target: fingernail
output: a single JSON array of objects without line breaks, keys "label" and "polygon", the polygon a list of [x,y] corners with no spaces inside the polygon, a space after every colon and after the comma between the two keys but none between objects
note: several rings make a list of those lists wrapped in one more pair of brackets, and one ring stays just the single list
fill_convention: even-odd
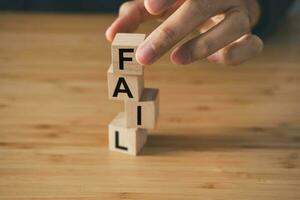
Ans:
[{"label": "fingernail", "polygon": [[155,54],[154,48],[153,48],[151,44],[147,43],[138,48],[136,55],[136,58],[139,63],[142,64],[148,65],[153,63],[154,62]]}]

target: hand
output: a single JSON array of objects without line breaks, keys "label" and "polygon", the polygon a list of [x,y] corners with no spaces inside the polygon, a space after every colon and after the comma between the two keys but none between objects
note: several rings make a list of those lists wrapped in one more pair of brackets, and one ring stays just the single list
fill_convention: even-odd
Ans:
[{"label": "hand", "polygon": [[158,0],[138,0],[126,2],[122,5],[119,12],[119,16],[108,29],[106,32],[106,37],[111,42],[117,32],[132,32],[136,30],[140,24],[148,20],[157,19],[164,19],[163,23],[151,33],[141,45],[137,48],[136,57],[138,62],[144,65],[148,65],[153,63],[190,33],[196,30],[200,31],[198,35],[180,46],[176,47],[172,52],[170,57],[172,62],[176,64],[188,64],[200,59],[206,58],[210,61],[225,64],[229,64],[234,65],[239,64],[253,57],[261,52],[263,47],[262,41],[255,35],[251,34],[251,28],[257,21],[259,17],[259,7],[256,0]]}]

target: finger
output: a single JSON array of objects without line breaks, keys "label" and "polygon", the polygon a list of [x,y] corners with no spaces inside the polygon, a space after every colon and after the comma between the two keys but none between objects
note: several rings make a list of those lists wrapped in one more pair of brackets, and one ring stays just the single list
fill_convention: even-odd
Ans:
[{"label": "finger", "polygon": [[137,50],[136,57],[140,64],[151,64],[160,57],[167,51],[175,45],[189,33],[213,15],[215,15],[218,9],[215,7],[208,7],[198,2],[202,1],[185,1],[182,6],[177,9],[170,17],[148,36],[148,37]]},{"label": "finger", "polygon": [[176,0],[145,0],[144,3],[144,5],[146,9],[150,14],[155,15],[161,14],[161,13],[165,11],[170,7],[178,1]]},{"label": "finger", "polygon": [[214,26],[217,24],[211,19],[208,19],[206,22],[199,27],[199,32],[201,33],[205,33],[206,32]]},{"label": "finger", "polygon": [[212,17],[205,22],[204,24],[199,27],[199,29],[200,33],[204,33],[211,29],[212,28],[217,24],[221,22],[224,18],[225,17],[224,14],[220,14],[218,15],[217,15],[213,17]]},{"label": "finger", "polygon": [[123,4],[120,8],[119,12],[119,16],[106,31],[105,35],[106,35],[107,40],[111,42],[115,36],[117,32],[131,32],[135,31],[142,22],[149,19],[154,18],[154,16],[150,15],[145,8],[143,0],[139,0],[135,1],[130,1]]},{"label": "finger", "polygon": [[249,18],[244,12],[236,10],[232,10],[227,13],[225,19],[215,26],[204,33],[198,36],[179,47],[174,50],[171,55],[171,59],[173,63],[180,64],[188,64],[199,59],[205,58],[210,55],[214,53],[220,49],[231,43],[250,31],[250,27]]},{"label": "finger", "polygon": [[212,55],[207,58],[210,62],[211,61],[222,64],[232,65],[236,65],[240,64],[257,55],[263,50],[263,43],[261,39],[255,35],[253,35],[249,34],[242,37],[242,38],[235,42],[222,49],[216,53]]}]

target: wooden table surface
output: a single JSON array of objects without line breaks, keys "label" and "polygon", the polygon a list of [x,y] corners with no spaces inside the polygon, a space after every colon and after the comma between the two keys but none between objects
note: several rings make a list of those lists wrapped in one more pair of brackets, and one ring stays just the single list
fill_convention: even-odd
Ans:
[{"label": "wooden table surface", "polygon": [[[140,156],[135,157],[107,151],[108,124],[123,108],[122,102],[108,100],[107,93],[106,71],[110,64],[110,45],[104,38],[104,30],[114,19],[112,15],[28,14],[0,13],[0,200],[55,199],[173,199],[271,199],[281,199],[295,200],[300,198],[300,33],[299,24],[300,16],[291,16],[278,34],[266,45],[264,53],[255,59],[239,67],[222,66],[200,61],[186,67],[172,65],[166,56],[153,66],[147,68],[145,72],[146,86],[159,88],[161,92],[160,107],[160,117],[158,127],[150,132],[149,139]],[[147,23],[138,31],[147,33],[155,27],[157,23]]]}]

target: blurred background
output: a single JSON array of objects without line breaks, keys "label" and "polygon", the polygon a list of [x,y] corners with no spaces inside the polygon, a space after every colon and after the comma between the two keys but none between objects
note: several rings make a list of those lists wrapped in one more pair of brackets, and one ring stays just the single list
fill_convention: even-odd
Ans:
[{"label": "blurred background", "polygon": [[[122,3],[123,3],[127,0],[114,0],[110,1],[102,0],[71,0],[73,1],[65,0],[0,0],[0,11],[4,11],[43,12],[66,12],[95,13],[117,13],[118,9]],[[263,15],[259,23],[254,29],[254,33],[265,39],[274,34],[283,20],[287,13],[292,14],[299,13],[300,9],[300,1],[292,0],[285,1],[279,0],[264,0],[260,1],[261,6],[262,11],[263,9]]]},{"label": "blurred background", "polygon": [[0,10],[6,10],[29,11],[40,11],[73,12],[116,12],[121,3],[126,1],[124,0],[71,0],[73,1],[67,0],[0,0]]},{"label": "blurred background", "polygon": [[[71,0],[73,1],[67,0],[0,0],[0,10],[29,11],[47,11],[70,12],[116,12],[121,4],[127,0],[113,0],[109,1],[105,0]],[[300,10],[300,1],[296,1],[294,7],[291,12],[295,12]],[[278,0],[273,0],[275,7]],[[291,2],[294,0],[286,0]]]}]

